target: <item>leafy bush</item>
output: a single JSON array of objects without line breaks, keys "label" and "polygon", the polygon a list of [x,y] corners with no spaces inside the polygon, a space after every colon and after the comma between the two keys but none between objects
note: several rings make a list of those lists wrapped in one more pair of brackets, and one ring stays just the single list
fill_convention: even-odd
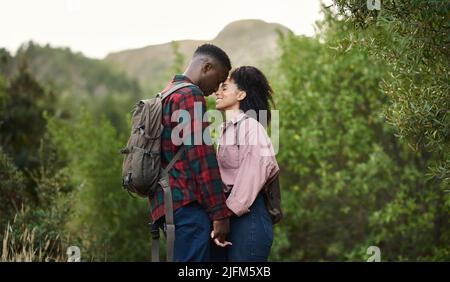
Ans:
[{"label": "leafy bush", "polygon": [[405,142],[396,138],[396,131],[387,123],[384,112],[390,103],[379,84],[389,75],[389,68],[375,59],[363,48],[358,47],[342,49],[339,45],[352,28],[326,12],[318,38],[297,37],[292,34],[282,38],[280,43],[282,51],[278,76],[273,78],[281,122],[280,150],[278,158],[282,171],[283,200],[287,219],[276,230],[276,238],[272,260],[365,260],[367,248],[372,245],[380,246],[383,260],[439,260],[448,257],[450,243],[448,218],[449,202],[439,190],[439,183],[427,180],[427,166],[438,157],[411,151]]}]

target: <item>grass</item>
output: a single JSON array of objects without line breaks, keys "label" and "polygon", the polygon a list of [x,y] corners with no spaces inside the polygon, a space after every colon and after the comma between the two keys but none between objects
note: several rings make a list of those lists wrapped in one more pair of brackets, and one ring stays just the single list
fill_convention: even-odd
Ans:
[{"label": "grass", "polygon": [[27,226],[23,226],[18,230],[14,229],[17,216],[16,216],[12,224],[9,223],[5,229],[3,238],[0,262],[57,262],[66,261],[65,253],[62,250],[61,241],[58,234],[55,238],[50,238],[46,235],[42,241],[36,233],[36,228],[29,229]]}]

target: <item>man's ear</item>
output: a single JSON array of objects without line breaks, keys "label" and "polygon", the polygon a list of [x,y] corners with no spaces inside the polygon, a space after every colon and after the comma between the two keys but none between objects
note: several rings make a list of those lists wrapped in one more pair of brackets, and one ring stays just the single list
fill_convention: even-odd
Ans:
[{"label": "man's ear", "polygon": [[206,61],[205,61],[202,66],[202,73],[206,73],[210,71],[213,67],[211,63],[212,62]]},{"label": "man's ear", "polygon": [[239,90],[238,94],[237,95],[237,100],[240,101],[244,100],[245,99],[247,94],[246,95],[246,91]]}]

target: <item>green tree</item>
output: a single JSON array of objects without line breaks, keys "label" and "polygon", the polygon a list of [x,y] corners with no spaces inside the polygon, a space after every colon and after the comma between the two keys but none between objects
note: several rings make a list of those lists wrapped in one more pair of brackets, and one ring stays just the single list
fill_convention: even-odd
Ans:
[{"label": "green tree", "polygon": [[[429,164],[430,168],[430,174],[437,179],[446,190],[450,189],[450,62],[449,20],[450,3],[446,1],[382,1],[380,10],[367,10],[366,0],[355,0],[349,1],[335,0],[337,8],[337,15],[346,19],[348,24],[358,28],[348,33],[342,44],[344,49],[357,45],[361,46],[374,57],[389,68],[389,74],[384,77],[381,86],[382,92],[390,98],[390,106],[385,110],[389,122],[395,126],[399,137],[408,141],[412,149],[427,154],[433,154],[435,161]],[[367,36],[361,38],[362,33]]]},{"label": "green tree", "polygon": [[417,152],[411,152],[406,144],[395,137],[396,132],[387,122],[383,111],[390,104],[379,85],[389,73],[384,64],[374,59],[364,48],[339,49],[339,44],[352,29],[325,11],[325,20],[319,24],[320,32],[318,38],[297,37],[291,34],[282,38],[280,44],[282,51],[278,77],[272,78],[274,85],[281,123],[280,151],[277,157],[282,170],[283,201],[286,215],[285,221],[276,228],[276,238],[272,260],[366,260],[366,248],[374,244],[381,248],[383,260],[435,260],[448,258],[450,244],[448,214],[450,203],[436,193],[438,183],[427,180],[426,174],[430,156]]},{"label": "green tree", "polygon": [[11,64],[12,58],[11,54],[5,49],[4,48],[0,48],[0,75],[7,76],[10,70],[10,68],[9,70]]},{"label": "green tree", "polygon": [[40,141],[46,130],[46,122],[43,116],[44,111],[53,112],[52,106],[54,97],[52,93],[44,90],[41,86],[29,73],[27,68],[25,60],[19,72],[7,85],[3,83],[0,93],[0,143],[4,149],[13,159],[16,165],[21,169],[35,169],[38,163],[37,156]]},{"label": "green tree", "polygon": [[[82,106],[89,107],[89,111],[96,113],[96,118],[104,114],[121,134],[127,126],[123,118],[124,114],[129,113],[132,107],[142,96],[142,92],[137,82],[129,78],[122,72],[118,70],[115,66],[104,61],[88,58],[79,53],[74,53],[68,48],[53,48],[49,45],[41,46],[31,41],[22,45],[16,52],[16,56],[12,57],[5,53],[5,75],[10,81],[12,76],[20,72],[20,67],[25,61],[27,66],[26,71],[41,87],[44,91],[56,93],[48,106],[52,106],[59,117],[67,119],[78,114]],[[2,55],[0,50],[0,59]]]},{"label": "green tree", "polygon": [[21,260],[36,261],[61,259],[64,255],[63,249],[68,246],[68,234],[64,228],[69,215],[71,189],[67,170],[61,169],[54,153],[50,152],[51,156],[43,156],[48,153],[42,145],[39,151],[39,160],[42,161],[37,169],[30,172],[29,175],[35,184],[34,189],[38,199],[30,197],[25,189],[27,182],[21,171],[17,169],[8,157],[0,149],[0,184],[2,195],[0,199],[0,239],[3,243],[2,248],[2,260],[12,261]]},{"label": "green tree", "polygon": [[86,260],[100,260],[127,261],[148,259],[150,244],[150,233],[147,225],[149,218],[145,200],[130,197],[121,187],[121,171],[122,157],[119,152],[120,148],[124,146],[125,142],[124,136],[119,136],[113,126],[103,117],[97,120],[92,113],[82,110],[79,115],[68,121],[55,118],[49,118],[49,130],[53,140],[57,145],[59,155],[68,160],[68,170],[71,176],[71,182],[75,187],[76,192],[73,197],[73,206],[67,227],[71,234],[80,238],[81,250]]},{"label": "green tree", "polygon": [[2,238],[2,232],[6,226],[8,222],[13,219],[14,215],[20,211],[24,197],[25,189],[25,183],[23,174],[19,171],[12,161],[3,151],[0,146],[0,184],[2,196],[0,199],[0,238]]}]

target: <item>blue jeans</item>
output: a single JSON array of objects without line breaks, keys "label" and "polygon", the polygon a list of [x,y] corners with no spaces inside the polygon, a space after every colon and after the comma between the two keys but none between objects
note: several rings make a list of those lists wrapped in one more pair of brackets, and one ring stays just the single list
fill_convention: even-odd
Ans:
[{"label": "blue jeans", "polygon": [[[210,260],[210,242],[211,222],[204,208],[200,206],[197,202],[193,202],[174,211],[175,236],[174,253],[174,262],[204,262]],[[162,218],[156,222],[162,227],[165,218]]]},{"label": "blue jeans", "polygon": [[243,262],[247,261],[254,262],[263,262],[267,261],[271,248],[274,236],[273,231],[273,225],[269,214],[265,205],[263,195],[259,194],[250,208],[250,212],[239,217],[233,215],[230,219],[230,232],[228,239],[233,245],[223,248],[214,245],[212,248],[212,261],[218,261]]}]

